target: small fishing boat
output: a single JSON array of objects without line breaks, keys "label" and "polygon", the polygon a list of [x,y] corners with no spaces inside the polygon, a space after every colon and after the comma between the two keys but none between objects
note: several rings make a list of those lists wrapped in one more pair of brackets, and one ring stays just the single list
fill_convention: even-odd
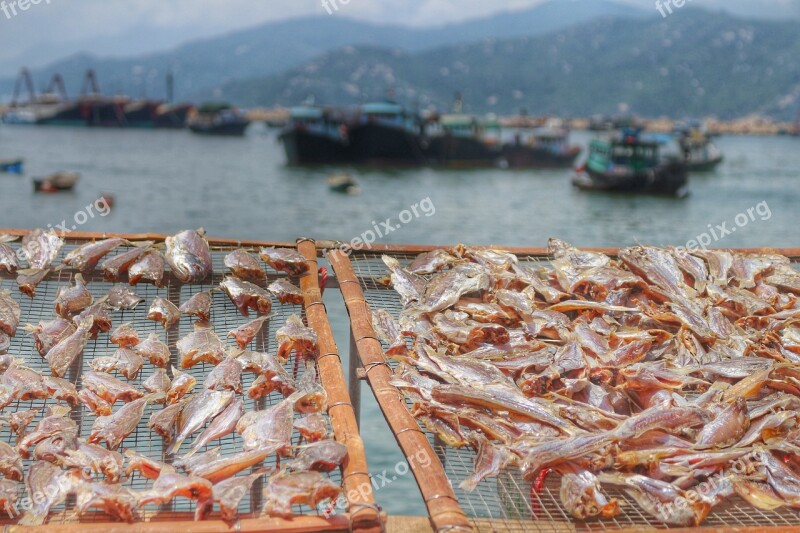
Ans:
[{"label": "small fishing boat", "polygon": [[360,188],[357,181],[349,174],[343,173],[345,174],[333,174],[328,177],[327,182],[330,189],[335,192],[353,195],[356,195],[360,193]]},{"label": "small fishing boat", "polygon": [[517,133],[513,142],[503,144],[502,152],[503,166],[510,168],[572,168],[581,151],[580,146],[570,145],[568,141],[569,130],[562,127],[552,127],[546,126],[535,130],[526,137],[523,133]]},{"label": "small fishing boat", "polygon": [[246,130],[250,122],[243,113],[239,110],[226,103],[211,103],[203,105],[197,109],[197,113],[189,122],[189,127],[193,133],[205,135],[226,136],[244,136]]},{"label": "small fishing boat", "polygon": [[709,172],[715,170],[718,165],[722,163],[724,157],[721,151],[712,142],[710,136],[703,131],[699,124],[695,124],[676,130],[679,137],[679,143],[685,160],[690,172]]},{"label": "small fishing boat", "polygon": [[49,193],[67,191],[72,190],[79,180],[80,178],[80,174],[73,172],[59,172],[43,178],[37,178],[33,179],[35,192],[45,192]]},{"label": "small fishing boat", "polygon": [[10,159],[8,160],[0,160],[0,172],[19,174],[23,172],[23,159]]},{"label": "small fishing boat", "polygon": [[644,140],[639,129],[625,130],[617,137],[595,139],[590,143],[588,159],[584,165],[576,170],[572,183],[580,189],[591,190],[646,193],[684,197],[688,192],[688,166],[678,157],[662,157],[660,152],[662,143],[656,140]]}]

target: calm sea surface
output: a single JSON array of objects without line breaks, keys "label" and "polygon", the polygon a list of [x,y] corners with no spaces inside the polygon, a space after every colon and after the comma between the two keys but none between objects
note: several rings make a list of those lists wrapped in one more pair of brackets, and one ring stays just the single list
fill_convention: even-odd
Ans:
[{"label": "calm sea surface", "polygon": [[[800,138],[723,137],[717,141],[727,159],[715,173],[691,176],[690,196],[684,200],[584,193],[570,187],[570,171],[439,171],[426,169],[390,172],[373,170],[353,171],[363,190],[359,197],[330,192],[325,178],[333,169],[287,169],[276,133],[254,128],[244,139],[203,138],[184,132],[20,127],[0,127],[0,158],[24,157],[25,176],[0,175],[0,227],[34,228],[60,224],[75,225],[76,215],[105,192],[114,195],[115,205],[109,216],[89,218],[79,229],[87,231],[172,233],[182,229],[204,227],[212,237],[289,241],[301,236],[349,241],[390,218],[395,230],[380,241],[390,243],[451,244],[458,243],[545,247],[549,237],[556,236],[582,246],[623,246],[638,243],[681,245],[703,234],[721,225],[732,232],[711,245],[721,247],[800,246]],[[402,457],[369,391],[363,387],[362,428],[372,473],[391,472]],[[377,491],[376,496],[387,512],[398,514],[425,514],[413,477],[409,473]],[[34,195],[30,177],[64,170],[81,172],[82,179],[74,193],[58,195]],[[326,300],[340,348],[345,356],[349,345],[346,314],[337,293],[328,293]],[[751,208],[752,217],[737,227],[737,215]],[[591,136],[577,132],[573,140],[585,145]],[[410,210],[401,225],[400,214],[418,203],[416,218]]]}]

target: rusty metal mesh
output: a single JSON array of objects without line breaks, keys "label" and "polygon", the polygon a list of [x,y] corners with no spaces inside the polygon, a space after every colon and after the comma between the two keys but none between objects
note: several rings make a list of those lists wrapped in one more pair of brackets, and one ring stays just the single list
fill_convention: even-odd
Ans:
[{"label": "rusty metal mesh", "polygon": [[[621,529],[665,529],[670,527],[647,514],[623,491],[603,488],[606,494],[619,500],[622,513],[611,519],[595,519],[587,521],[577,521],[563,509],[559,497],[560,477],[556,474],[549,475],[538,495],[531,490],[531,483],[524,481],[516,468],[508,468],[495,478],[484,479],[472,493],[459,488],[460,483],[472,474],[476,453],[471,449],[457,449],[445,446],[429,432],[425,432],[442,463],[462,508],[471,519],[474,527],[479,531],[510,532],[540,531],[545,532],[610,530]],[[800,514],[788,507],[769,512],[756,509],[737,496],[730,498],[715,507],[703,523],[704,527],[753,527],[800,526]],[[362,252],[351,255],[350,259],[368,303],[372,309],[384,309],[397,318],[402,308],[398,294],[384,283],[389,274],[379,254]],[[408,264],[417,254],[389,253],[403,264]],[[521,261],[546,262],[547,257],[518,255]],[[415,450],[404,450],[407,456]],[[397,364],[390,360],[390,364],[393,368]]]},{"label": "rusty metal mesh", "polygon": [[[152,332],[170,347],[171,355],[170,366],[180,367],[176,342],[193,330],[193,317],[182,317],[179,323],[166,332],[159,323],[146,319],[150,304],[156,296],[166,298],[179,306],[194,294],[208,290],[218,285],[228,271],[223,264],[224,255],[235,248],[212,247],[214,273],[212,278],[201,284],[183,285],[165,275],[165,286],[161,288],[142,283],[132,289],[146,300],[130,311],[112,311],[113,328],[130,321],[143,341]],[[74,273],[70,268],[49,275],[38,287],[33,299],[19,292],[14,278],[0,275],[0,289],[9,289],[22,307],[21,326],[55,318],[54,301],[59,287],[71,283]],[[147,427],[150,415],[164,407],[157,404],[149,404],[136,430],[123,441],[117,451],[132,449],[152,459],[171,463],[174,457],[166,456],[162,438]],[[276,332],[293,313],[306,319],[302,305],[281,305],[274,298],[271,317],[248,349],[273,353],[277,351]],[[222,291],[214,291],[210,322],[219,338],[225,339],[228,332],[252,319],[243,317]],[[97,356],[112,355],[117,347],[109,342],[110,333],[99,334],[98,340],[90,340],[83,354],[66,376],[80,390],[82,373],[90,370],[88,362]],[[36,350],[33,337],[20,330],[13,339],[8,353],[25,360],[25,365],[45,375],[50,375],[49,366]],[[53,524],[109,520],[108,516],[98,510],[75,517],[73,500],[69,499],[65,503],[52,508],[48,523]],[[152,520],[161,512],[165,516],[179,514],[190,520],[196,504],[191,500],[176,497],[170,504],[160,508],[152,504],[140,509],[139,516],[142,520]],[[239,508],[240,517],[262,517],[263,491],[267,478],[266,474],[254,483],[250,493],[243,498]],[[42,417],[46,408],[59,402],[49,400],[15,401],[3,410],[3,414],[34,409],[39,410],[37,417],[27,428],[31,431]],[[223,457],[242,450],[242,439],[233,433],[208,444],[197,453],[219,446]],[[97,417],[81,403],[70,415],[80,426],[79,437],[87,438]],[[95,300],[105,295],[114,284],[103,281],[101,272],[84,277]],[[242,397],[246,411],[262,410],[278,403],[282,398],[276,391],[268,397],[253,401],[245,393]],[[213,366],[200,363],[185,371],[197,379],[196,392]],[[123,483],[131,489],[144,490],[153,484],[137,472]],[[146,361],[138,377],[130,382],[143,391],[142,384],[156,369]],[[265,461],[239,474],[246,475],[260,468],[270,469],[277,465],[274,453]],[[16,437],[5,424],[0,427],[0,439],[12,445],[16,443]],[[318,509],[297,505],[292,508],[296,515],[318,515]],[[302,372],[293,355],[284,368],[295,377]],[[262,263],[267,274],[266,285],[286,275],[275,271]],[[258,375],[246,371],[241,378],[245,392]],[[183,444],[176,457],[186,453],[201,429]],[[62,250],[56,263],[81,243],[70,242]],[[329,475],[337,483],[341,483],[341,473],[337,470]],[[299,443],[299,432],[294,430],[292,443]],[[106,257],[112,257],[127,250],[121,248]],[[208,518],[219,518],[217,507]],[[24,497],[25,487],[20,484],[20,498]],[[289,278],[298,287],[298,278]],[[114,407],[115,412],[122,405],[118,402]],[[26,471],[31,461],[25,460]],[[228,346],[236,344],[229,339]]]}]

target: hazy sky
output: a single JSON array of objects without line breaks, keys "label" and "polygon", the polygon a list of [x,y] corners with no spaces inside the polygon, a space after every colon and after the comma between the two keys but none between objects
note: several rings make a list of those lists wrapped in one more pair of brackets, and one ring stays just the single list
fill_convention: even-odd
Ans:
[{"label": "hazy sky", "polygon": [[[322,0],[40,0],[39,4],[8,18],[0,9],[0,63],[23,59],[33,64],[83,50],[99,55],[122,55],[153,51],[173,46],[187,40],[226,32],[268,21],[307,15],[329,16],[322,6]],[[351,0],[345,5],[338,0],[340,7],[335,16],[345,16],[383,23],[418,25],[434,25],[477,17],[500,11],[525,8],[538,4],[544,0]],[[687,0],[687,4],[714,9],[724,8],[736,13],[800,17],[800,0]],[[655,11],[655,0],[621,0],[626,3]],[[0,8],[3,1],[7,4],[13,0],[0,0]]]}]

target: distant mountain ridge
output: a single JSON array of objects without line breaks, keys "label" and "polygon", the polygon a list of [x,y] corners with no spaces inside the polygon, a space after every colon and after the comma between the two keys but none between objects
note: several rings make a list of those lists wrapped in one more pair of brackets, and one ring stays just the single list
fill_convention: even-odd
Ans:
[{"label": "distant mountain ridge", "polygon": [[[213,98],[215,89],[230,81],[246,79],[283,72],[335,49],[350,45],[384,46],[413,52],[488,38],[503,38],[540,35],[601,17],[635,17],[654,16],[651,12],[604,0],[553,0],[533,8],[500,14],[476,20],[434,28],[416,29],[399,26],[382,26],[349,19],[342,13],[301,18],[275,23],[270,23],[220,36],[190,42],[171,50],[129,58],[104,58],[85,53],[72,55],[45,68],[33,70],[37,90],[41,90],[54,72],[64,75],[69,93],[73,95],[79,91],[83,74],[88,67],[97,71],[102,90],[107,93],[125,93],[137,97],[164,97],[166,71],[173,70],[176,76],[176,93],[179,98],[192,99]],[[11,94],[14,79],[0,80],[0,97]]]},{"label": "distant mountain ridge", "polygon": [[650,18],[635,23],[617,18],[597,20],[538,37],[486,41],[414,53],[381,47],[349,47],[329,53],[288,72],[259,79],[230,82],[221,89],[221,96],[248,105],[295,105],[312,96],[318,103],[349,104],[383,98],[390,86],[400,101],[448,111],[454,92],[462,92],[468,110],[475,112],[515,113],[524,108],[531,113],[583,116],[599,113],[611,114],[627,110],[647,116],[669,116],[676,117],[716,115],[726,119],[757,112],[782,118],[794,118],[800,96],[800,37],[796,22],[753,21],[686,7],[679,16]]}]

